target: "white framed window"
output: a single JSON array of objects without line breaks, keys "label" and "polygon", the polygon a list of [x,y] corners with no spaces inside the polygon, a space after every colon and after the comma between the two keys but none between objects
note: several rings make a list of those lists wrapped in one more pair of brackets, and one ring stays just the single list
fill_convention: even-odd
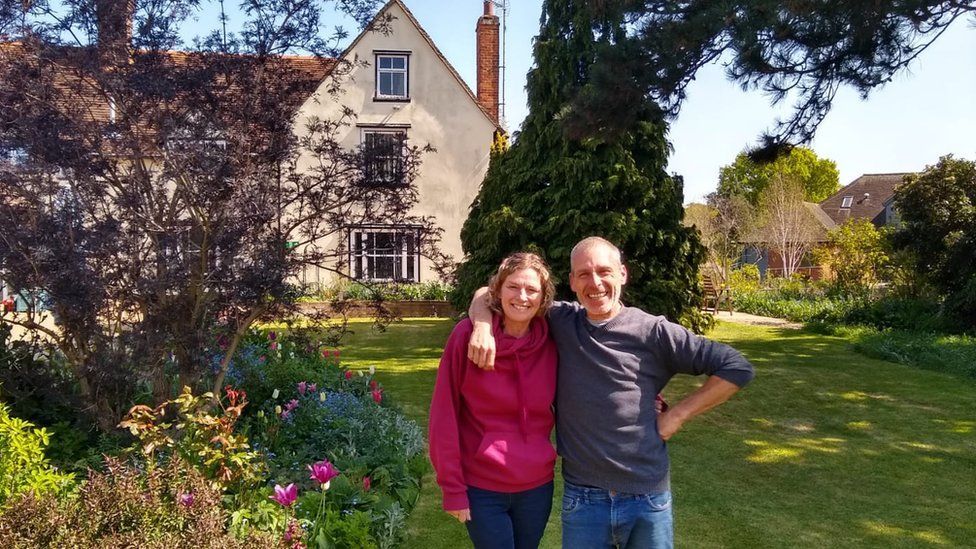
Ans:
[{"label": "white framed window", "polygon": [[395,186],[406,184],[405,163],[405,147],[407,136],[406,131],[402,129],[386,129],[375,128],[362,130],[362,144],[365,157],[364,174],[364,183],[368,185]]},{"label": "white framed window", "polygon": [[405,100],[409,98],[409,55],[405,53],[377,53],[375,57],[376,75],[376,82],[375,99]]},{"label": "white framed window", "polygon": [[420,253],[419,246],[419,229],[409,226],[374,225],[350,228],[349,239],[350,261],[350,274],[355,280],[372,281],[419,282]]},{"label": "white framed window", "polygon": [[853,196],[845,196],[842,200],[841,208],[849,208],[852,206],[853,200]]}]

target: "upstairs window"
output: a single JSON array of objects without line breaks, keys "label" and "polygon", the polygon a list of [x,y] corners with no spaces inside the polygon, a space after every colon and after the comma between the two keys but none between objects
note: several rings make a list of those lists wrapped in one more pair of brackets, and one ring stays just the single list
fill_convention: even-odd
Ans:
[{"label": "upstairs window", "polygon": [[853,200],[853,196],[845,196],[842,201],[841,207],[844,208],[849,208],[852,206]]},{"label": "upstairs window", "polygon": [[382,99],[405,100],[409,98],[409,56],[405,54],[376,54],[376,89],[375,98]]},{"label": "upstairs window", "polygon": [[370,226],[351,228],[350,233],[350,268],[352,277],[357,280],[369,281],[418,282],[420,257],[419,246],[419,233],[417,229],[409,226]]},{"label": "upstairs window", "polygon": [[363,131],[362,138],[363,150],[365,161],[364,183],[368,185],[391,186],[397,186],[406,184],[405,166],[405,154],[406,132],[402,130],[390,130],[372,129]]}]

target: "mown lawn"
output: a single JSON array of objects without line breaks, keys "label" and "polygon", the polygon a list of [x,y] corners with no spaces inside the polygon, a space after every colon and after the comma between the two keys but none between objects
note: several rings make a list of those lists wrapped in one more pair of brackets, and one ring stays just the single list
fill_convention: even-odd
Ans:
[{"label": "mown lawn", "polygon": [[[720,323],[710,336],[739,348],[757,367],[757,379],[730,402],[689,424],[671,443],[677,547],[976,547],[976,384],[972,380],[867,358],[852,351],[843,339],[808,332]],[[424,425],[440,352],[453,323],[443,320],[409,320],[376,334],[366,323],[352,325],[356,332],[344,342],[343,359],[354,367],[377,366],[389,396],[402,404],[409,416]],[[410,518],[406,547],[427,549],[470,547],[464,528],[440,511],[439,492],[429,473],[418,505]],[[665,392],[668,400],[678,400],[702,380],[683,376],[674,380]],[[560,547],[558,496],[542,547]]]}]

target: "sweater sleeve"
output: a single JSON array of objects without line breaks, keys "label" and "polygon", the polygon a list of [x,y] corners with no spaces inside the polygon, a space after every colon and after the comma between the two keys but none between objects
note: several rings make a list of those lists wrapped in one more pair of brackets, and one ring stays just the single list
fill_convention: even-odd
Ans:
[{"label": "sweater sleeve", "polygon": [[740,387],[746,386],[754,376],[754,368],[743,355],[730,346],[704,338],[693,333],[682,326],[663,319],[654,326],[653,332],[655,341],[665,351],[670,367],[674,372],[695,375],[715,375]]},{"label": "sweater sleeve", "polygon": [[456,326],[447,343],[439,365],[430,408],[428,437],[430,458],[436,474],[436,480],[443,493],[443,508],[448,511],[468,508],[467,489],[462,471],[458,419],[462,373],[467,363],[467,344],[471,331],[469,321],[465,320]]}]

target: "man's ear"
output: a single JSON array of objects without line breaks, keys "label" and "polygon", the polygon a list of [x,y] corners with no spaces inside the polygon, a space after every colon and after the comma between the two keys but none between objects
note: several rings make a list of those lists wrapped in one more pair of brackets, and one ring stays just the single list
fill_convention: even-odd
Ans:
[{"label": "man's ear", "polygon": [[621,285],[625,285],[627,283],[628,279],[628,272],[626,266],[622,263],[620,268],[621,272]]}]

